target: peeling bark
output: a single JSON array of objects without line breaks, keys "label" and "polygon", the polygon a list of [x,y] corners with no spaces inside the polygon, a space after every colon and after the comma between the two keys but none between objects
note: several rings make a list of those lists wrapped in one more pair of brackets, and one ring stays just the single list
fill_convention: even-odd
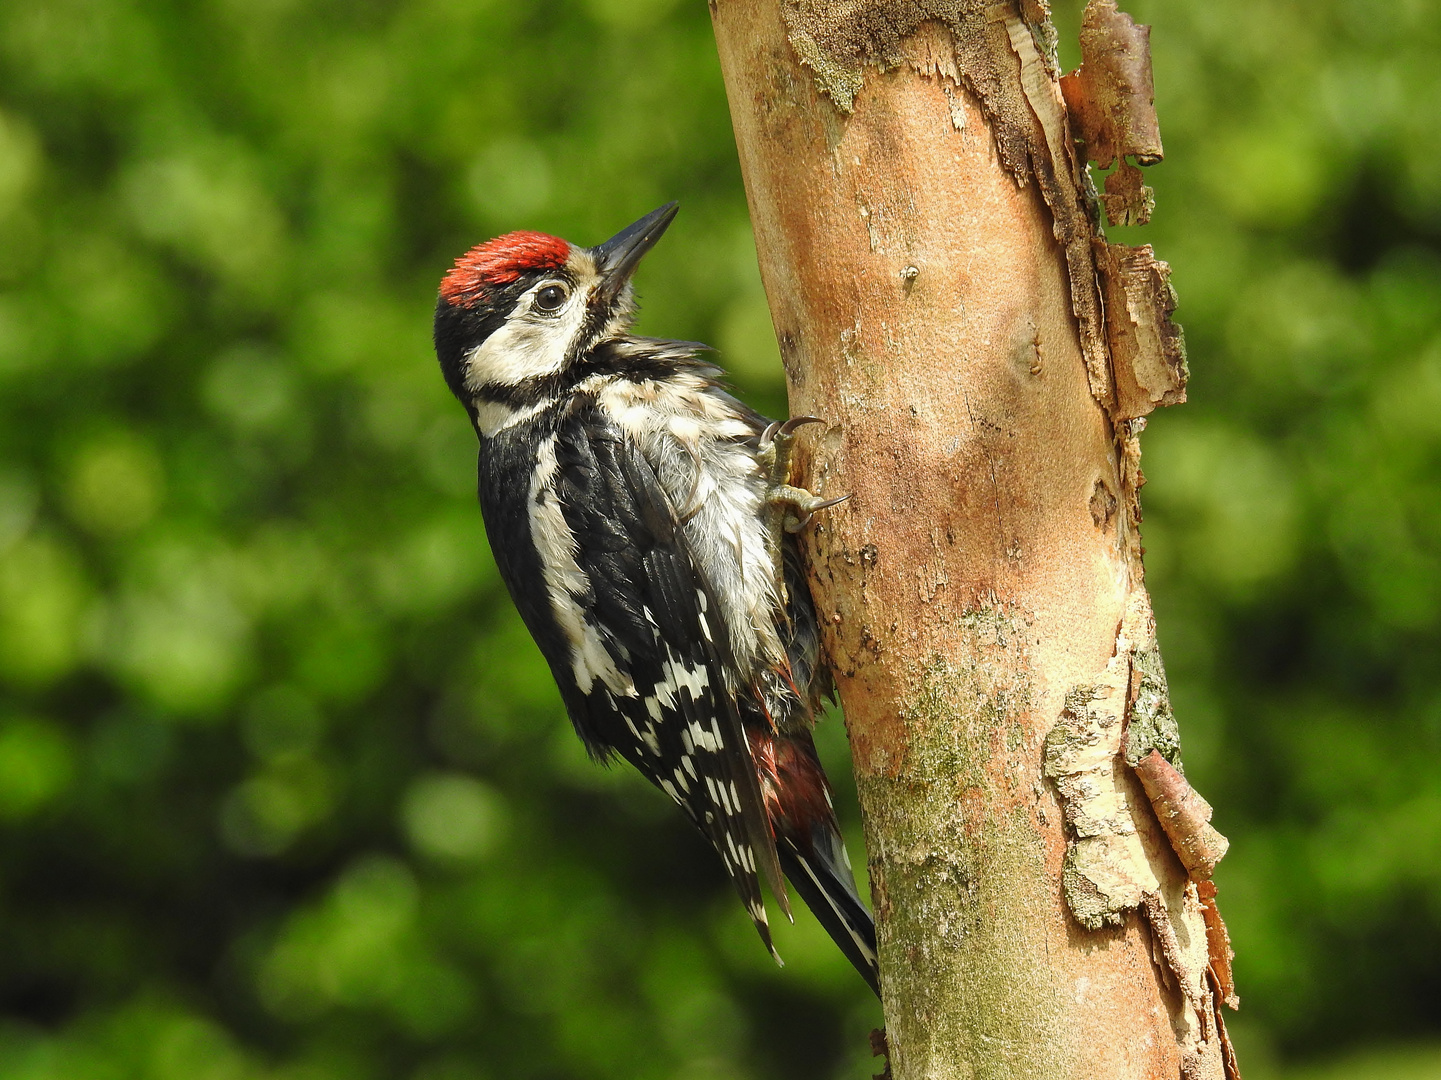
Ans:
[{"label": "peeling bark", "polygon": [[1169,281],[1170,266],[1156,259],[1149,245],[1138,248],[1097,240],[1094,245],[1100,282],[1106,305],[1106,321],[1115,386],[1113,417],[1128,419],[1143,417],[1157,407],[1183,403],[1189,372],[1184,341],[1171,316],[1178,302]]},{"label": "peeling bark", "polygon": [[1135,24],[1129,16],[1118,11],[1113,0],[1093,0],[1084,13],[1080,36],[1083,66],[1061,79],[1061,89],[1077,138],[1086,146],[1089,159],[1102,168],[1117,164],[1116,172],[1107,177],[1100,200],[1112,225],[1146,225],[1154,206],[1153,191],[1142,183],[1140,170],[1126,160],[1129,156],[1141,165],[1153,165],[1164,158],[1156,112],[1149,49],[1149,27]]},{"label": "peeling bark", "polygon": [[[1218,1003],[1234,1000],[1228,949],[1210,881],[1187,872],[1198,804],[1188,801],[1174,842],[1135,767],[1155,756],[1176,778],[1157,799],[1186,796],[1186,785],[1141,563],[1139,435],[1152,408],[1184,400],[1186,365],[1166,268],[1148,249],[1108,244],[1099,233],[1099,206],[1063,95],[1048,12],[1039,0],[712,0],[711,6],[768,297],[787,373],[792,411],[828,419],[818,435],[807,429],[796,464],[813,491],[853,495],[807,532],[813,587],[848,727],[868,840],[891,1068],[897,1080],[1014,1076],[1138,1078],[1235,1075]],[[1145,31],[1097,0],[1087,73],[1072,85],[1106,115],[1085,129],[1092,154],[1105,131],[1115,154],[1155,161],[1139,109],[1150,91]],[[1136,202],[1124,179],[1112,197]]]},{"label": "peeling bark", "polygon": [[1150,27],[1135,24],[1129,15],[1118,11],[1114,0],[1094,0],[1085,11],[1080,32],[1082,67],[1061,79],[1061,87],[1077,137],[1086,144],[1091,161],[1106,169],[1118,158],[1133,156],[1142,164],[1151,165],[1164,158],[1155,105],[1149,46]]},{"label": "peeling bark", "polygon": [[1221,1000],[1232,1009],[1239,1009],[1239,999],[1236,993],[1232,971],[1233,952],[1227,930],[1216,905],[1216,887],[1212,881],[1198,882],[1198,893],[1204,906],[1211,971],[1216,984],[1216,991]]},{"label": "peeling bark", "polygon": [[1211,879],[1217,864],[1227,851],[1230,843],[1209,824],[1213,812],[1210,806],[1157,750],[1152,750],[1136,767],[1137,774],[1175,852],[1193,879]]}]

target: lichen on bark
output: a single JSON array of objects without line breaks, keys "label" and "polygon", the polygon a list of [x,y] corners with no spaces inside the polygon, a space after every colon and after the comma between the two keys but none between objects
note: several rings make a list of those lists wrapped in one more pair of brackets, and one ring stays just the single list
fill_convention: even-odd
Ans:
[{"label": "lichen on bark", "polygon": [[1145,625],[1136,628],[1142,638],[1131,643],[1130,656],[1131,675],[1129,692],[1130,702],[1124,752],[1126,762],[1134,768],[1151,751],[1158,751],[1177,771],[1182,771],[1180,736],[1159,647],[1155,635],[1154,619],[1149,617],[1149,602]]},{"label": "lichen on bark", "polygon": [[[919,1062],[948,1054],[969,1065],[969,1075],[1064,1075],[1075,1035],[1060,1024],[1059,996],[1065,992],[1034,940],[1034,912],[1050,904],[1046,851],[1032,821],[1026,748],[1019,737],[1034,702],[1025,666],[1013,664],[1010,650],[1026,640],[1029,629],[1023,616],[996,606],[979,606],[957,620],[958,640],[967,643],[961,654],[933,655],[901,698],[900,717],[907,730],[906,757],[895,770],[864,778],[868,844],[881,857],[871,859],[873,894],[889,925],[882,941],[882,966],[935,990],[908,1010],[887,1014],[893,1065],[899,1076]],[[1008,976],[993,978],[998,957]]]},{"label": "lichen on bark", "polygon": [[1067,695],[1062,715],[1045,739],[1044,750],[1045,773],[1056,786],[1071,837],[1068,842],[1063,883],[1067,904],[1078,922],[1092,930],[1118,923],[1141,904],[1145,895],[1158,890],[1161,876],[1152,865],[1137,829],[1136,786],[1122,758],[1131,678],[1131,644],[1146,615],[1143,593],[1134,597],[1117,638],[1116,653],[1092,683],[1075,686]]}]

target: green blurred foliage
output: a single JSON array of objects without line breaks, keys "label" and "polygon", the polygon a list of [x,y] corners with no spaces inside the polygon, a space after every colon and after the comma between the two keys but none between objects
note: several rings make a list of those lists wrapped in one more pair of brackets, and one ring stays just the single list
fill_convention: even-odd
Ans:
[{"label": "green blurred foliage", "polygon": [[[773,969],[699,838],[638,777],[587,763],[538,656],[500,589],[473,501],[473,437],[436,373],[428,339],[435,284],[451,258],[482,238],[522,226],[593,242],[671,197],[685,213],[641,273],[644,331],[714,342],[751,402],[775,415],[785,404],[705,7],[690,0],[600,0],[535,6],[483,0],[211,0],[191,6],[134,0],[8,0],[0,9],[0,956],[0,1075],[28,1080],[483,1080],[490,1077],[866,1077],[876,1005],[812,920],[778,932],[786,970]],[[1191,405],[1155,417],[1145,441],[1150,571],[1190,769],[1234,843],[1219,879],[1237,945],[1245,1046],[1259,1064],[1438,1033],[1441,975],[1441,367],[1441,11],[1436,2],[1171,2],[1132,5],[1153,32],[1167,163],[1151,171],[1160,201],[1155,224],[1116,235],[1155,246],[1174,265],[1194,368]],[[847,773],[839,724],[825,724],[821,741],[842,787]],[[1070,64],[1078,11],[1057,11]],[[1373,1075],[1423,1075],[1392,1054]]]}]

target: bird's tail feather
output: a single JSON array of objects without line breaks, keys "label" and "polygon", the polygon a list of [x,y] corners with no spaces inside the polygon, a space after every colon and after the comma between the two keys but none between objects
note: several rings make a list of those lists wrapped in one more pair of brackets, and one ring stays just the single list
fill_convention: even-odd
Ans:
[{"label": "bird's tail feather", "polygon": [[839,832],[821,821],[811,830],[809,837],[777,836],[777,850],[784,874],[831,937],[876,994],[880,995],[874,919],[859,897]]}]

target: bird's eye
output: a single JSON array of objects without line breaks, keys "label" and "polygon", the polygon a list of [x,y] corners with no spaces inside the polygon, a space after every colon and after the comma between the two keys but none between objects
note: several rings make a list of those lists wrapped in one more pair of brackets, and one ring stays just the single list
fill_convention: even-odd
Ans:
[{"label": "bird's eye", "polygon": [[540,289],[536,294],[534,302],[534,307],[541,312],[550,313],[557,311],[565,303],[568,293],[564,286],[553,284]]}]

